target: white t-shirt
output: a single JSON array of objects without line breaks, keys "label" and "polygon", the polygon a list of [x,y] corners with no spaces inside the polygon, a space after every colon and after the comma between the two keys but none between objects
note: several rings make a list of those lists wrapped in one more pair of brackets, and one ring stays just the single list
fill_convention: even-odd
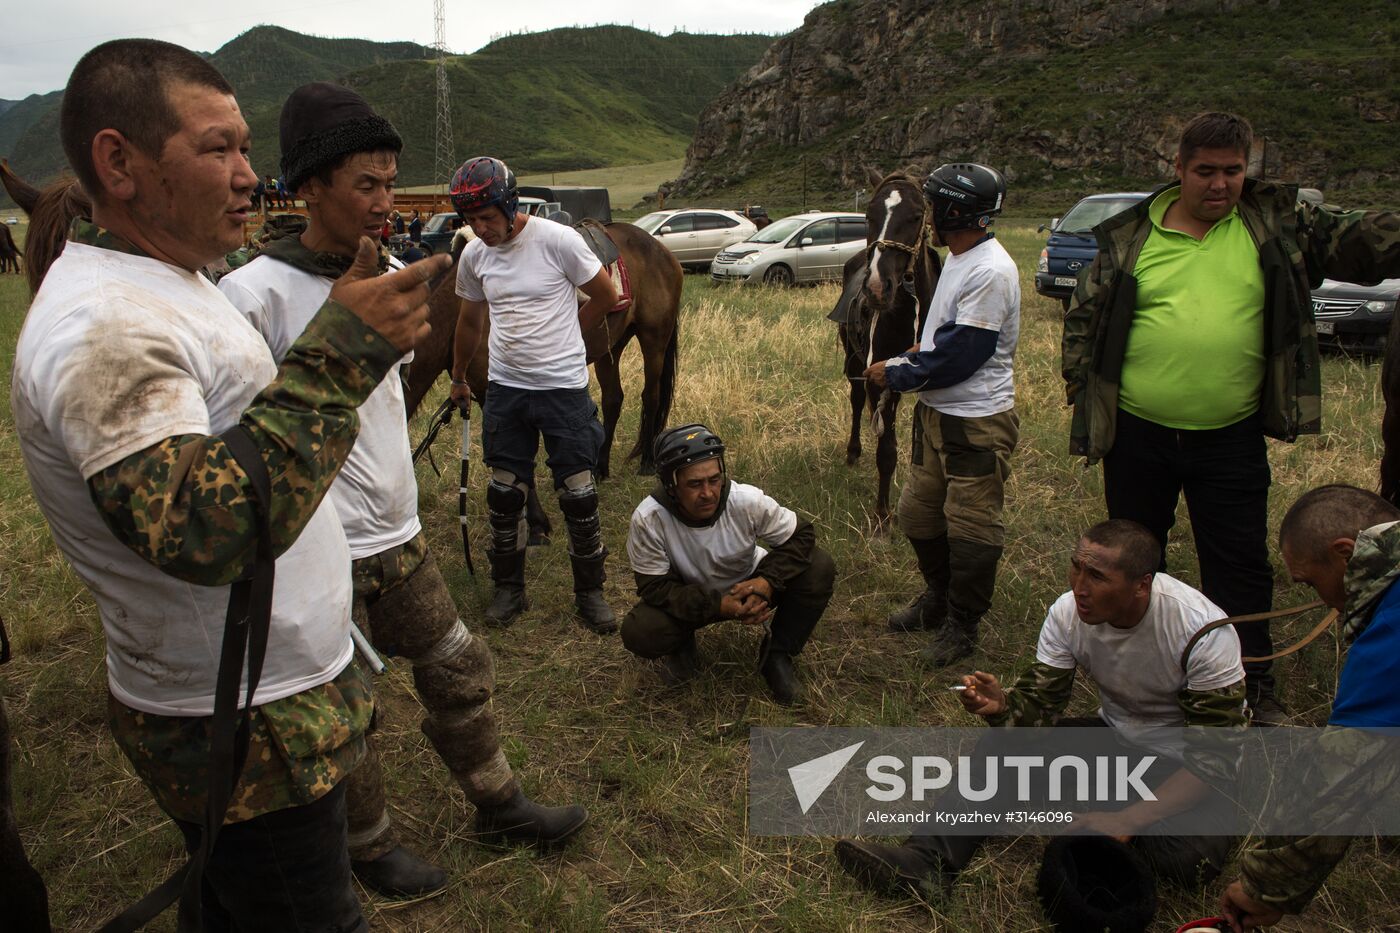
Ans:
[{"label": "white t-shirt", "polygon": [[982,417],[1010,410],[1014,405],[1013,360],[1019,335],[1020,299],[1019,274],[1014,261],[997,239],[985,240],[961,254],[946,257],[925,321],[920,350],[929,351],[935,348],[934,336],[938,328],[950,322],[999,332],[996,349],[991,357],[968,379],[949,387],[925,390],[919,394],[921,402],[947,414],[963,417]]},{"label": "white t-shirt", "polygon": [[[109,688],[119,701],[136,710],[165,715],[199,716],[212,714],[214,687],[230,588],[192,585],[165,574],[127,548],[109,531],[89,495],[85,480],[129,455],[177,434],[216,435],[234,426],[255,395],[277,375],[265,341],[204,277],[152,259],[70,242],[52,267],[30,309],[17,345],[12,382],[12,403],[21,449],[34,493],[59,548],[95,598],[106,636]],[[270,702],[328,682],[349,662],[351,585],[348,547],[332,506],[323,502],[295,542],[278,560],[268,650],[255,704]]]},{"label": "white t-shirt", "polygon": [[627,548],[634,573],[656,576],[666,575],[673,567],[687,584],[699,584],[712,593],[725,593],[735,584],[752,577],[754,569],[768,552],[757,543],[762,540],[775,547],[784,544],[795,531],[798,521],[795,514],[755,487],[731,481],[724,511],[712,525],[700,528],[687,525],[649,495],[635,510],[631,519]]},{"label": "white t-shirt", "polygon": [[[328,494],[342,523],[353,560],[368,557],[411,540],[421,529],[402,385],[396,366],[359,409],[360,430],[350,455]],[[263,336],[279,364],[329,295],[334,280],[298,269],[273,257],[261,256],[219,280],[219,289]],[[411,362],[411,352],[399,365]]]},{"label": "white t-shirt", "polygon": [[1193,588],[1164,573],[1155,574],[1148,608],[1141,622],[1129,630],[1105,624],[1090,626],[1079,620],[1072,592],[1064,594],[1053,604],[1042,627],[1036,651],[1037,661],[1059,669],[1081,668],[1098,686],[1102,718],[1113,727],[1129,730],[1186,724],[1176,696],[1184,688],[1202,691],[1227,687],[1244,679],[1239,640],[1232,626],[1222,626],[1201,639],[1192,650],[1188,672],[1181,671],[1180,656],[1191,636],[1209,622],[1226,617],[1226,613]]},{"label": "white t-shirt", "polygon": [[587,356],[578,320],[576,289],[591,280],[603,268],[579,234],[568,226],[532,218],[515,237],[494,248],[477,238],[465,246],[458,266],[457,295],[471,301],[487,300],[490,315],[488,380],[509,386],[526,389],[583,388],[588,385]]}]

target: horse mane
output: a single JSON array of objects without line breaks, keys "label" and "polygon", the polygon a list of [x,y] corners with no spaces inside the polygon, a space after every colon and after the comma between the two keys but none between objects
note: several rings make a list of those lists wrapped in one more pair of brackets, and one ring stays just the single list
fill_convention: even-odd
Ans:
[{"label": "horse mane", "polygon": [[30,213],[29,226],[26,238],[26,273],[31,293],[37,293],[47,271],[65,248],[69,229],[74,218],[91,218],[91,201],[79,183],[73,179],[63,179],[52,184],[40,193]]}]

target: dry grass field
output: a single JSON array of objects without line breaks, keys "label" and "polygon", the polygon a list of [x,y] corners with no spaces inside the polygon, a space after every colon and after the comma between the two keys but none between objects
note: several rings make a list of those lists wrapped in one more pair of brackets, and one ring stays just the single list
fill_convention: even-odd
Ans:
[{"label": "dry grass field", "polygon": [[[498,660],[496,707],[509,757],[533,795],[550,802],[584,802],[593,818],[576,843],[555,857],[483,849],[471,841],[472,814],[417,727],[421,713],[404,664],[380,678],[381,732],[393,814],[407,843],[449,868],[454,885],[438,896],[407,904],[366,897],[366,911],[375,930],[769,930],[1032,931],[1046,928],[1033,894],[1039,844],[1035,839],[992,841],[943,906],[886,900],[866,895],[836,868],[827,838],[757,838],[746,834],[747,730],[760,725],[969,725],[946,686],[950,672],[928,672],[917,663],[918,640],[885,634],[884,619],[915,587],[913,557],[903,537],[872,535],[873,451],[854,469],[844,465],[848,408],[833,325],[825,320],[836,288],[713,290],[704,276],[688,276],[681,319],[680,374],[672,420],[704,420],[728,441],[730,472],[810,516],[839,567],[836,597],[800,664],[807,700],[791,710],[773,705],[753,669],[757,637],[730,622],[702,633],[703,676],[681,689],[667,690],[613,638],[599,639],[571,621],[571,585],[563,540],[532,552],[527,574],[534,608],[508,631],[485,631]],[[15,641],[15,661],[0,673],[16,739],[16,789],[24,840],[50,885],[57,929],[89,930],[164,876],[181,855],[176,837],[106,732],[103,643],[92,602],[55,550],[27,488],[4,384],[0,391],[0,610]],[[1008,493],[1007,553],[976,666],[1009,678],[1029,662],[1044,609],[1065,586],[1068,551],[1078,532],[1103,516],[1100,473],[1069,457],[1058,367],[1059,305],[1036,296],[1030,283],[1041,240],[1030,226],[1007,225],[1001,235],[1023,270],[1023,320],[1016,379],[1023,433]],[[1306,488],[1333,480],[1372,486],[1380,452],[1378,366],[1334,357],[1325,362],[1325,434],[1290,445],[1272,444],[1272,522]],[[1362,841],[1307,914],[1287,921],[1285,931],[1400,929],[1400,869],[1389,845]],[[653,484],[620,461],[635,436],[640,379],[637,353],[625,357],[627,394],[614,478],[602,487],[605,536],[613,554],[607,595],[620,614],[634,599],[623,553],[627,518]],[[418,474],[424,524],[468,624],[476,628],[490,583],[467,575],[458,543],[455,469],[438,479],[424,462]],[[1278,665],[1284,698],[1304,723],[1325,719],[1339,661],[1336,645],[1327,639]],[[0,276],[0,362],[7,373],[28,300],[20,278]],[[1157,920],[1162,931],[1211,912],[1218,888],[1194,894],[1166,888]],[[1184,507],[1170,556],[1173,573],[1198,579]],[[473,471],[472,530],[480,575],[487,530],[480,468]],[[1305,599],[1279,567],[1279,605]],[[1073,709],[1091,711],[1094,694],[1080,684]],[[902,454],[907,454],[908,408],[898,421]],[[455,458],[446,439],[438,460]]]}]

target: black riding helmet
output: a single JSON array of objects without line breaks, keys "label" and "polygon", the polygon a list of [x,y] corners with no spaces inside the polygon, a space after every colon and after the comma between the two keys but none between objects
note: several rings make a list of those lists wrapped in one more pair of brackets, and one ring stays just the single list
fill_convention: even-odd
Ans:
[{"label": "black riding helmet", "polygon": [[1006,187],[1004,177],[995,169],[975,163],[949,163],[936,168],[925,180],[923,190],[930,204],[934,228],[942,233],[974,229],[985,229],[1002,210]]},{"label": "black riding helmet", "polygon": [[719,458],[721,472],[725,471],[723,456],[726,448],[722,440],[702,424],[692,423],[666,430],[656,437],[653,448],[658,476],[666,490],[674,489],[676,482],[676,474],[681,468],[709,459]]},{"label": "black riding helmet", "polygon": [[513,222],[518,208],[519,198],[515,174],[501,160],[490,157],[477,157],[468,160],[461,165],[452,178],[449,191],[452,204],[459,215],[465,219],[467,211],[489,206],[497,206],[509,221]]}]

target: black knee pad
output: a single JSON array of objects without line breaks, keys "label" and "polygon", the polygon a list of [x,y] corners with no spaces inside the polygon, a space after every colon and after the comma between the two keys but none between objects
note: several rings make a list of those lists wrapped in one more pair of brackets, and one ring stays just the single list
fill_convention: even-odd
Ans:
[{"label": "black knee pad", "polygon": [[488,507],[493,513],[500,513],[512,516],[524,509],[527,497],[526,490],[515,484],[504,483],[494,477],[488,482],[486,493],[486,499]]},{"label": "black knee pad", "polygon": [[527,489],[518,483],[507,483],[494,476],[488,483],[486,494],[489,521],[491,526],[494,551],[501,554],[513,553],[524,548],[525,539],[522,534],[525,523],[524,510],[527,498]]},{"label": "black knee pad", "polygon": [[589,558],[602,550],[601,528],[598,510],[598,497],[595,486],[590,482],[574,487],[565,487],[559,491],[560,508],[565,517],[570,539],[570,551],[575,555]]}]

